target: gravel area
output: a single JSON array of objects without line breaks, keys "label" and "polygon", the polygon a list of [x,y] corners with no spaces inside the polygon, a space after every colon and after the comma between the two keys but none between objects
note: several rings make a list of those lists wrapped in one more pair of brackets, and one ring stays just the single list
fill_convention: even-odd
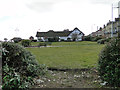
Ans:
[{"label": "gravel area", "polygon": [[46,76],[36,78],[36,79],[33,81],[37,84],[32,87],[34,88],[98,88],[100,87],[100,83],[101,81],[98,75],[98,73],[96,69],[88,69],[90,70],[86,70],[72,71],[53,71],[49,70]]}]

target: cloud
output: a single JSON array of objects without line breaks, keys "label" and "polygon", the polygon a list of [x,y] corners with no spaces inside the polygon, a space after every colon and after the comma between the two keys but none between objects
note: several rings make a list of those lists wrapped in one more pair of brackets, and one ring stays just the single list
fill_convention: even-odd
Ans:
[{"label": "cloud", "polygon": [[54,4],[65,1],[69,1],[67,0],[26,0],[26,5],[29,9],[39,12],[44,12],[51,11],[54,5]]},{"label": "cloud", "polygon": [[2,22],[12,18],[11,16],[4,16],[0,18],[0,22]]},{"label": "cloud", "polygon": [[113,4],[117,4],[119,0],[90,0],[91,3],[96,4],[108,4],[106,5]]},{"label": "cloud", "polygon": [[[81,30],[86,34],[92,33],[91,32],[91,25],[96,24],[97,26],[101,26],[111,19],[111,5],[113,1],[117,3],[118,3],[118,0],[2,0],[0,2],[0,12],[1,10],[0,19],[0,26],[1,34],[0,38],[6,37],[13,38],[14,35],[15,37],[15,28],[18,28],[19,30],[19,35],[24,38],[27,38],[32,35],[34,36],[39,28],[42,31],[47,31],[50,29],[56,30],[58,31],[67,28],[71,30],[75,27],[77,27]],[[115,17],[115,12],[114,15]],[[28,32],[29,29],[29,34]]]},{"label": "cloud", "polygon": [[[79,3],[79,0],[26,0],[26,5],[29,9],[39,12],[45,12],[53,10],[54,5],[58,4],[64,2],[62,3],[67,2],[77,2],[78,1]],[[81,2],[83,2],[82,0]],[[62,6],[61,5],[61,7],[62,7]]]},{"label": "cloud", "polygon": [[[76,0],[26,0],[26,6],[31,10],[39,12],[49,12],[54,9],[54,7],[53,9],[54,5],[61,3],[68,2],[68,3],[71,2],[76,3],[74,2],[78,3],[77,2],[82,4],[83,3],[99,4],[104,5],[111,5],[113,2],[114,6],[117,6],[117,4],[119,0],[82,0],[84,1]],[[67,3],[65,4],[67,5]],[[62,6],[61,7],[62,9]]]},{"label": "cloud", "polygon": [[53,3],[51,2],[32,2],[34,3],[26,4],[26,5],[29,9],[34,10],[40,12],[44,12],[52,10]]}]

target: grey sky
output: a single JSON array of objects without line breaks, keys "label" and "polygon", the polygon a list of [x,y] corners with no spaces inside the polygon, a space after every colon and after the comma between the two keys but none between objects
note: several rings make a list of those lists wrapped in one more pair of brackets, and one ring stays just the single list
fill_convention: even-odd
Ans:
[{"label": "grey sky", "polygon": [[52,10],[53,6],[54,5],[58,3],[65,2],[78,2],[79,4],[79,2],[82,3],[85,2],[93,4],[97,4],[106,5],[104,4],[111,5],[109,4],[114,3],[116,5],[118,4],[116,2],[119,0],[83,0],[80,2],[81,1],[79,0],[30,0],[30,2],[27,2],[26,5],[27,7],[33,10],[40,12],[44,12]]},{"label": "grey sky", "polygon": [[[101,27],[105,24],[110,20],[111,20],[111,6],[112,2],[116,7],[119,0],[0,0],[0,12],[1,10],[0,19],[0,29],[1,31],[0,40],[4,38],[13,38],[14,36],[18,36],[24,38],[29,38],[31,35],[35,37],[35,35],[38,30],[41,31],[47,31],[51,29],[55,30],[56,31],[60,30],[69,29],[71,30],[77,27],[83,32],[87,35],[93,31],[97,30],[97,26]],[[114,9],[114,18],[119,16],[117,14],[117,9]],[[17,27],[19,30],[19,32],[14,31]]]},{"label": "grey sky", "polygon": [[50,2],[35,2],[27,4],[26,5],[27,7],[31,9],[39,12],[43,12],[50,11],[51,10],[54,3]]}]

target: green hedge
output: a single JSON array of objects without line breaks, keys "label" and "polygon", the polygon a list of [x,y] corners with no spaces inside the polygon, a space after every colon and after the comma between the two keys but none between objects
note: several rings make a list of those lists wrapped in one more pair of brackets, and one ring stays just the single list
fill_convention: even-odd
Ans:
[{"label": "green hedge", "polygon": [[28,88],[33,84],[32,79],[37,76],[42,75],[44,75],[46,71],[46,67],[43,65],[39,65],[38,63],[32,54],[25,49],[21,46],[13,43],[5,42],[3,43],[2,44],[2,58],[3,74],[3,88]]},{"label": "green hedge", "polygon": [[120,87],[120,39],[112,39],[104,48],[101,52],[99,56],[98,68],[99,74],[100,75],[102,80],[107,82],[108,85],[115,87]]}]

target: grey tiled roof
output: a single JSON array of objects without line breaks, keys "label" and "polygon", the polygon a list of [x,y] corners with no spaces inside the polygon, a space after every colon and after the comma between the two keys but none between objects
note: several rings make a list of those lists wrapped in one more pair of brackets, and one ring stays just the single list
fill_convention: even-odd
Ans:
[{"label": "grey tiled roof", "polygon": [[62,37],[67,36],[73,31],[56,31],[58,32],[53,31],[49,31],[47,32],[37,32],[36,38],[37,37],[46,37],[44,36],[49,37],[54,37],[61,36]]},{"label": "grey tiled roof", "polygon": [[[61,31],[56,31],[50,30],[47,32],[37,32],[36,37],[63,37],[70,36],[68,35],[76,29],[80,30],[77,28],[76,28],[72,31],[67,30]],[[81,30],[80,32],[82,33]],[[83,34],[84,34],[84,33],[83,32]]]}]

